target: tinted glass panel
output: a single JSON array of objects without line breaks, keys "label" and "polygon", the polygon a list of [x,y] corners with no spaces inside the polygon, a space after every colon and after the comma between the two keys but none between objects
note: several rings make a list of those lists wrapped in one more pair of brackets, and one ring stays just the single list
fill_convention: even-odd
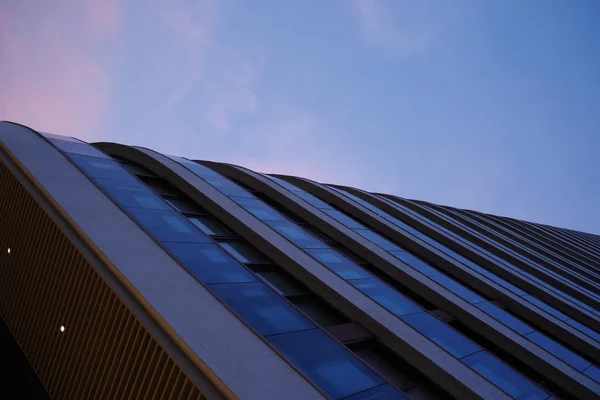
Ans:
[{"label": "tinted glass panel", "polygon": [[594,339],[600,342],[600,334],[597,332],[580,323],[579,322],[572,319],[565,321],[568,324]]},{"label": "tinted glass panel", "polygon": [[217,189],[224,194],[228,196],[235,196],[245,198],[255,198],[255,196],[245,189],[236,184],[229,180],[224,178],[220,179],[208,178],[204,178],[208,183]]},{"label": "tinted glass panel", "polygon": [[123,182],[96,178],[95,181],[101,187],[118,203],[122,206],[139,208],[165,210],[172,210],[164,201],[145,186],[139,182]]},{"label": "tinted glass panel", "polygon": [[585,370],[591,363],[584,359],[565,347],[553,340],[538,332],[534,332],[526,335],[527,338],[537,344],[551,353],[555,354],[558,358],[572,366],[580,371]]},{"label": "tinted glass panel", "polygon": [[348,400],[403,400],[407,398],[392,387],[388,383],[369,390],[350,397],[345,398]]},{"label": "tinted glass panel", "polygon": [[514,285],[497,276],[490,273],[491,274],[485,274],[486,277],[491,280],[497,283],[501,286],[509,290],[517,295],[522,297],[527,295],[527,293]]},{"label": "tinted glass panel", "polygon": [[455,330],[438,319],[427,313],[421,313],[402,317],[402,320],[407,323],[444,349],[456,357],[461,358],[465,356],[481,350],[481,347],[471,341]]},{"label": "tinted glass panel", "polygon": [[563,321],[565,321],[570,318],[561,312],[533,296],[529,295],[524,297],[523,298],[525,299],[542,309],[546,311],[557,318]]},{"label": "tinted glass panel", "polygon": [[493,304],[489,302],[484,302],[482,303],[476,304],[476,307],[493,317],[505,325],[511,328],[519,333],[523,335],[530,333],[535,330],[520,320],[509,313],[501,309]]},{"label": "tinted glass panel", "polygon": [[180,242],[189,242],[210,243],[211,240],[180,214],[174,211],[164,211],[127,208],[128,212],[147,230],[159,241]]},{"label": "tinted glass panel", "polygon": [[237,262],[228,254],[215,244],[175,243],[164,243],[165,247],[171,251],[190,271],[202,281],[207,284],[218,283],[241,282],[256,282],[257,280],[252,273],[247,270]]},{"label": "tinted glass panel", "polygon": [[309,193],[305,192],[296,192],[295,194],[310,204],[320,209],[328,209],[332,208],[331,206]]},{"label": "tinted glass panel", "polygon": [[192,223],[206,234],[213,236],[229,236],[230,234],[226,229],[213,219],[209,217],[197,216],[189,217],[189,219]]},{"label": "tinted glass panel", "polygon": [[296,191],[300,190],[295,186],[282,179],[268,175],[264,175],[266,176],[280,185],[286,188],[287,190]]},{"label": "tinted glass panel", "polygon": [[220,284],[211,286],[212,290],[239,314],[247,322],[263,335],[270,335],[314,328],[315,326],[287,302],[262,283],[240,283],[236,284]]},{"label": "tinted glass panel", "polygon": [[402,249],[386,239],[374,232],[370,230],[365,230],[357,229],[354,231],[366,238],[380,247],[385,250],[391,251],[395,250],[400,252]]},{"label": "tinted glass panel", "polygon": [[220,245],[235,258],[242,263],[247,264],[268,264],[269,262],[265,257],[253,248],[246,243],[238,241],[229,241],[225,242],[219,242]]},{"label": "tinted glass panel", "polygon": [[335,210],[321,210],[330,216],[347,227],[353,229],[367,229],[366,227],[358,222],[354,219],[339,211]]},{"label": "tinted glass panel", "polygon": [[180,163],[189,169],[197,175],[201,177],[205,177],[222,178],[222,176],[216,172],[205,166],[183,158],[172,156],[168,156],[172,159]]},{"label": "tinted glass panel", "polygon": [[51,139],[51,142],[64,152],[77,154],[101,158],[110,159],[110,157],[96,148],[88,144],[84,143],[78,143],[74,141],[68,141],[55,139]]},{"label": "tinted glass panel", "polygon": [[195,204],[195,203],[184,198],[176,197],[165,197],[165,200],[174,207],[174,208],[183,213],[202,213],[204,210]]},{"label": "tinted glass panel", "polygon": [[306,315],[318,324],[326,327],[341,324],[348,322],[348,319],[324,302],[317,298],[312,297],[310,298],[293,299],[293,304]]},{"label": "tinted glass panel", "polygon": [[397,316],[401,316],[411,314],[423,312],[423,310],[410,300],[395,290],[378,280],[373,278],[374,279],[366,279],[358,281],[349,281],[352,285]]},{"label": "tinted glass panel", "polygon": [[471,303],[476,303],[485,301],[486,300],[474,292],[468,289],[459,283],[448,277],[444,275],[431,275],[430,278],[465,300]]},{"label": "tinted glass panel", "polygon": [[549,394],[510,367],[488,353],[482,351],[464,358],[463,362],[505,391],[510,395],[516,399],[523,400],[542,400],[547,398]]},{"label": "tinted glass panel", "polygon": [[314,257],[344,279],[348,280],[355,279],[362,279],[371,278],[370,274],[337,252],[331,249],[308,249],[305,251]]},{"label": "tinted glass panel", "polygon": [[298,226],[291,222],[287,221],[267,221],[266,224],[273,228],[276,231],[301,248],[328,248],[328,246],[324,243]]},{"label": "tinted glass panel", "polygon": [[596,367],[597,366],[591,365],[585,372],[585,374],[596,381],[600,382],[600,368]]},{"label": "tinted glass panel", "polygon": [[308,293],[305,287],[297,282],[294,278],[282,273],[273,271],[274,272],[262,272],[258,273],[262,278],[266,280],[269,285],[275,290],[281,294],[285,296],[290,296],[306,294]]},{"label": "tinted glass panel", "polygon": [[400,251],[390,251],[390,253],[412,267],[424,274],[427,275],[439,274],[440,272],[412,254],[408,252],[402,250]]},{"label": "tinted glass panel", "polygon": [[371,371],[351,353],[320,330],[313,330],[274,336],[268,339],[287,358],[302,371],[318,386],[334,399],[339,399],[365,390],[383,383],[381,379]]},{"label": "tinted glass panel", "polygon": [[110,160],[72,154],[67,154],[69,158],[73,160],[74,163],[82,169],[84,173],[90,177],[97,178],[101,178],[120,181],[131,182],[139,182],[136,178],[119,165],[117,162]]},{"label": "tinted glass panel", "polygon": [[256,199],[247,199],[235,197],[231,197],[235,202],[262,221],[287,221],[281,214],[271,207],[267,205],[261,201]]}]

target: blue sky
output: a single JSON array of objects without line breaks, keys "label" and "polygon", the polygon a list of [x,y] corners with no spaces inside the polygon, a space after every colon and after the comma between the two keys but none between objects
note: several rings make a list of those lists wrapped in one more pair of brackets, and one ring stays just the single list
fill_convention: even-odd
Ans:
[{"label": "blue sky", "polygon": [[600,2],[593,0],[413,0],[254,0],[59,0],[52,2],[21,0],[0,4],[0,118],[21,122],[39,130],[75,136],[88,141],[114,141],[150,147],[167,153],[233,163],[264,171],[305,176],[323,182],[339,183],[444,204],[600,233],[599,145],[600,141]]}]

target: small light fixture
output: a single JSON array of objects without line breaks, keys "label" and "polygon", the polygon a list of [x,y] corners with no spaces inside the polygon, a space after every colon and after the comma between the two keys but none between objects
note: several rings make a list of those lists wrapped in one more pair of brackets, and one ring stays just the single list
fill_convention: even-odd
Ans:
[{"label": "small light fixture", "polygon": [[65,327],[63,326],[60,327],[60,331],[62,334],[65,330]]},{"label": "small light fixture", "polygon": [[11,253],[11,249],[9,247],[7,250],[8,255],[9,254]]}]

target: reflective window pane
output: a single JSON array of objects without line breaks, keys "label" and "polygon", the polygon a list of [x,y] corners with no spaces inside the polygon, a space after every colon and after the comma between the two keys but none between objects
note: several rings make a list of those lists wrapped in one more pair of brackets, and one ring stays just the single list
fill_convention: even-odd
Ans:
[{"label": "reflective window pane", "polygon": [[390,253],[407,264],[424,274],[428,276],[441,273],[439,271],[432,267],[428,264],[414,255],[406,251],[403,250],[399,251],[390,251]]},{"label": "reflective window pane", "polygon": [[491,280],[514,293],[518,296],[522,297],[527,295],[527,293],[516,286],[497,276],[491,273],[485,274],[485,276]]},{"label": "reflective window pane", "polygon": [[115,161],[104,159],[73,154],[67,154],[68,156],[76,165],[80,167],[87,176],[94,178],[101,178],[105,179],[129,182],[139,182],[137,179],[123,168]]},{"label": "reflective window pane", "polygon": [[265,336],[314,328],[314,325],[281,297],[277,295],[263,283],[239,283],[237,284],[225,284],[211,285],[211,289],[230,306],[247,322],[261,334]]},{"label": "reflective window pane", "polygon": [[365,390],[383,383],[381,379],[370,370],[356,357],[341,345],[319,330],[313,330],[273,336],[268,340],[288,359],[310,378],[318,386],[334,399],[339,399]]},{"label": "reflective window pane", "polygon": [[389,384],[386,384],[370,389],[365,392],[360,393],[350,397],[345,398],[348,400],[408,400],[408,398],[403,395],[391,386]]},{"label": "reflective window pane", "polygon": [[282,179],[272,176],[268,175],[264,175],[267,177],[288,190],[294,191],[298,191],[300,189],[295,186]]},{"label": "reflective window pane", "polygon": [[312,296],[307,298],[292,299],[293,304],[307,316],[320,325],[325,327],[337,325],[349,322],[349,320],[342,314],[317,297]]},{"label": "reflective window pane", "polygon": [[600,368],[597,367],[593,365],[591,366],[585,370],[585,374],[591,378],[598,382],[600,382]]},{"label": "reflective window pane", "polygon": [[520,400],[544,400],[550,395],[541,388],[508,366],[485,351],[482,351],[471,355],[462,359],[462,361],[513,397]]},{"label": "reflective window pane", "polygon": [[209,184],[224,194],[228,196],[234,196],[244,198],[255,198],[255,196],[245,189],[233,182],[228,179],[224,178],[219,179],[209,178],[204,178]]},{"label": "reflective window pane", "polygon": [[493,304],[489,302],[483,302],[475,305],[476,307],[493,317],[505,325],[511,328],[520,334],[525,335],[534,331],[534,329],[504,310],[501,309]]},{"label": "reflective window pane", "polygon": [[600,333],[597,332],[584,325],[579,322],[572,319],[565,321],[568,324],[580,331],[599,342],[600,342]]},{"label": "reflective window pane", "polygon": [[279,293],[284,296],[291,296],[307,294],[308,292],[306,288],[292,277],[280,272],[272,271],[267,271],[265,272],[259,272],[258,275],[262,277],[267,283],[270,286]]},{"label": "reflective window pane", "polygon": [[178,162],[186,167],[197,175],[204,178],[205,177],[222,178],[222,176],[218,173],[205,166],[183,158],[174,156],[168,156],[173,160]]},{"label": "reflective window pane", "polygon": [[297,225],[287,220],[285,221],[266,221],[266,224],[285,237],[300,248],[328,248],[328,245],[318,239]]},{"label": "reflective window pane", "polygon": [[328,209],[332,208],[332,207],[312,194],[305,192],[301,191],[303,192],[295,192],[296,195],[315,207],[322,210],[324,209]]},{"label": "reflective window pane", "polygon": [[271,263],[264,256],[248,244],[244,242],[238,241],[220,241],[219,244],[229,253],[240,262],[246,264],[266,264]]},{"label": "reflective window pane", "polygon": [[485,299],[466,287],[452,279],[444,275],[431,275],[430,278],[457,295],[467,301],[474,304],[485,301]]},{"label": "reflective window pane", "polygon": [[165,197],[165,200],[176,209],[182,213],[201,213],[205,211],[195,203],[187,199],[180,197]]},{"label": "reflective window pane", "polygon": [[528,295],[524,297],[523,298],[530,302],[549,313],[555,317],[563,321],[565,321],[569,319],[569,317],[553,307],[549,305],[537,298],[531,295]]},{"label": "reflective window pane", "polygon": [[534,332],[526,335],[528,339],[555,355],[560,359],[580,371],[582,371],[589,367],[591,363],[557,342],[538,332]]},{"label": "reflective window pane", "polygon": [[383,249],[389,251],[400,251],[403,249],[384,238],[380,235],[370,230],[357,229],[354,231],[369,240]]},{"label": "reflective window pane", "polygon": [[440,320],[427,313],[422,313],[418,314],[410,315],[400,318],[428,338],[453,355],[458,358],[474,353],[482,349],[457,331]]},{"label": "reflective window pane", "polygon": [[51,139],[51,142],[57,146],[61,151],[68,153],[80,154],[81,155],[101,158],[110,159],[110,157],[101,151],[94,147],[86,143],[77,142],[70,140],[55,139]]},{"label": "reflective window pane", "polygon": [[217,245],[210,243],[205,244],[191,243],[175,243],[167,242],[163,244],[196,276],[206,284],[221,283],[246,282],[256,282],[257,280],[253,274],[237,262]]},{"label": "reflective window pane", "polygon": [[229,230],[227,230],[215,220],[209,217],[199,216],[195,216],[191,217],[188,217],[191,222],[202,231],[206,234],[212,236],[230,236]]},{"label": "reflective window pane", "polygon": [[347,227],[351,229],[367,229],[366,227],[357,221],[353,218],[337,210],[325,209],[321,210],[337,221],[341,223]]},{"label": "reflective window pane", "polygon": [[242,207],[259,219],[263,221],[288,221],[280,213],[260,200],[256,199],[247,199],[235,197],[231,197],[235,202]]},{"label": "reflective window pane", "polygon": [[107,192],[120,206],[162,210],[172,210],[163,200],[144,185],[139,182],[123,182],[96,178],[95,182]]},{"label": "reflective window pane", "polygon": [[180,242],[187,242],[210,243],[210,239],[200,231],[183,216],[175,211],[164,211],[127,208],[127,210],[132,216],[136,220],[159,241]]},{"label": "reflective window pane", "polygon": [[401,316],[411,314],[423,312],[423,309],[422,309],[409,299],[395,290],[377,279],[373,278],[371,279],[367,279],[354,281],[350,281],[350,283],[362,292],[397,316]]},{"label": "reflective window pane", "polygon": [[364,279],[372,277],[369,273],[348,259],[332,249],[308,249],[305,251],[311,255],[345,280],[360,279]]}]

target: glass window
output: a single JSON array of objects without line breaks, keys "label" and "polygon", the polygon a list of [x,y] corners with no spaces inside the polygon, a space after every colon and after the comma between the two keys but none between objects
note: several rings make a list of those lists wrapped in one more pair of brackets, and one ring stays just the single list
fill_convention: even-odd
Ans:
[{"label": "glass window", "polygon": [[489,302],[483,302],[475,305],[476,307],[483,311],[487,314],[493,317],[505,325],[509,327],[519,333],[525,335],[534,331],[534,329],[523,322],[509,313],[502,309]]},{"label": "glass window", "polygon": [[576,321],[572,319],[565,321],[568,324],[592,338],[599,342],[600,342],[600,333],[597,332],[582,324],[577,321]]},{"label": "glass window", "polygon": [[486,300],[471,290],[462,285],[454,280],[444,275],[439,274],[430,276],[430,278],[438,283],[458,296],[462,298],[470,303],[475,304]]},{"label": "glass window", "polygon": [[292,222],[285,220],[287,221],[266,221],[266,224],[285,237],[300,248],[329,248],[326,244]]},{"label": "glass window", "polygon": [[297,191],[299,192],[295,192],[296,195],[315,207],[322,210],[325,209],[331,209],[332,207],[323,201],[319,199],[315,196],[309,193],[301,191]]},{"label": "glass window", "polygon": [[107,192],[120,206],[162,210],[170,210],[170,208],[163,200],[144,185],[139,182],[123,182],[96,178],[95,182]]},{"label": "glass window", "polygon": [[206,234],[212,236],[231,236],[230,232],[223,227],[223,226],[213,219],[209,217],[199,216],[195,216],[191,217],[188,217],[192,223]]},{"label": "glass window", "polygon": [[203,282],[208,284],[219,283],[246,282],[258,282],[253,274],[237,262],[217,245],[210,243],[205,244],[193,243],[178,243],[168,242],[163,244],[169,250],[196,276]]},{"label": "glass window", "polygon": [[157,178],[144,176],[141,176],[140,179],[144,184],[155,192],[162,195],[177,196],[181,196],[182,194],[178,189],[168,182],[161,178]]},{"label": "glass window", "polygon": [[140,175],[145,176],[156,177],[156,175],[147,169],[139,165],[127,162],[121,161],[120,162],[121,166],[125,168],[126,170],[135,175]]},{"label": "glass window", "polygon": [[542,400],[547,398],[549,394],[513,369],[488,353],[484,350],[461,359],[466,364],[503,390],[515,399],[524,400]]},{"label": "glass window", "polygon": [[220,174],[205,166],[186,159],[181,157],[171,156],[167,156],[186,167],[197,175],[197,176],[203,177],[223,178]]},{"label": "glass window", "polygon": [[427,276],[436,274],[440,274],[440,272],[419,258],[412,254],[403,250],[398,251],[390,251],[391,254],[420,272]]},{"label": "glass window", "polygon": [[350,322],[345,316],[329,305],[315,296],[310,297],[296,298],[291,299],[294,305],[306,315],[318,324],[325,327],[342,324]]},{"label": "glass window", "polygon": [[322,211],[337,221],[341,223],[347,227],[351,229],[368,229],[363,225],[361,224],[353,218],[337,210],[330,210],[326,209]]},{"label": "glass window", "polygon": [[525,336],[530,340],[549,352],[555,355],[560,359],[580,371],[585,370],[591,363],[557,342],[538,332],[534,332]]},{"label": "glass window", "polygon": [[400,318],[428,338],[450,353],[457,358],[461,358],[481,350],[479,346],[440,320],[427,313],[420,313]]},{"label": "glass window", "polygon": [[176,212],[172,211],[164,211],[127,208],[127,211],[149,232],[159,241],[176,242],[187,242],[210,243],[210,239],[200,231],[183,216]]},{"label": "glass window", "polygon": [[89,144],[80,142],[61,140],[63,139],[50,139],[50,141],[58,147],[62,151],[67,153],[71,153],[100,158],[111,159],[106,154]]},{"label": "glass window", "polygon": [[371,274],[366,271],[348,259],[332,249],[307,249],[306,252],[314,257],[319,261],[341,277],[346,280],[371,278]]},{"label": "glass window", "polygon": [[164,198],[168,203],[174,207],[174,208],[182,213],[202,213],[205,211],[201,207],[197,206],[194,202],[182,197],[173,197],[169,196]]},{"label": "glass window", "polygon": [[276,294],[263,283],[237,283],[233,284],[223,284],[211,285],[211,289],[224,301],[236,311],[241,317],[261,334],[266,336],[295,331],[310,329],[315,327],[312,323],[282,298]]},{"label": "glass window", "polygon": [[120,181],[131,182],[138,182],[137,179],[123,168],[115,161],[104,159],[73,154],[67,154],[70,159],[78,166],[80,167],[87,176],[94,178],[101,178]]},{"label": "glass window", "polygon": [[320,330],[312,330],[301,332],[291,333],[274,336],[267,339],[287,358],[303,372],[318,386],[334,399],[339,399],[368,389],[383,383],[382,379],[370,370],[356,357],[341,345]]},{"label": "glass window", "polygon": [[358,229],[354,231],[369,240],[383,249],[389,251],[401,251],[402,249],[398,246],[389,241],[378,234],[370,230]]},{"label": "glass window", "polygon": [[423,312],[423,309],[422,309],[409,299],[395,290],[374,278],[367,279],[352,281],[349,282],[366,295],[384,307],[397,316],[401,316],[411,314]]},{"label": "glass window", "polygon": [[224,242],[219,242],[220,245],[235,258],[242,263],[247,264],[266,264],[271,263],[264,256],[249,245],[247,243],[239,241],[228,241]]},{"label": "glass window", "polygon": [[308,292],[306,288],[292,277],[280,272],[274,271],[266,271],[264,272],[260,272],[257,274],[267,281],[267,284],[273,288],[277,292],[284,296],[291,296],[307,294]]},{"label": "glass window", "polygon": [[561,312],[554,308],[537,298],[531,295],[528,295],[523,297],[523,298],[532,303],[538,307],[544,310],[555,317],[563,321],[565,321],[569,319],[569,317]]},{"label": "glass window", "polygon": [[273,176],[268,175],[264,175],[277,183],[288,190],[295,191],[300,191],[300,189],[284,180]]},{"label": "glass window", "polygon": [[382,346],[368,344],[367,346],[363,345],[355,349],[355,353],[368,365],[377,372],[389,382],[402,389],[413,383],[411,377],[406,373],[403,370],[402,362],[397,362],[399,361],[391,350]]},{"label": "glass window", "polygon": [[600,382],[600,368],[594,365],[591,365],[586,371],[585,369],[585,374],[596,381]]},{"label": "glass window", "polygon": [[345,398],[345,400],[408,400],[408,398],[403,395],[395,389],[389,384],[386,384],[373,388],[361,393]]},{"label": "glass window", "polygon": [[256,199],[247,199],[232,197],[232,200],[252,214],[259,219],[263,221],[288,221],[282,215],[273,208],[269,206],[260,200]]},{"label": "glass window", "polygon": [[224,194],[228,196],[234,196],[244,198],[255,198],[255,196],[245,189],[233,182],[228,179],[224,178],[219,179],[209,178],[204,178],[209,184]]},{"label": "glass window", "polygon": [[486,277],[491,280],[514,293],[518,296],[522,297],[527,295],[527,293],[514,285],[499,277],[491,273],[487,274],[485,274]]}]

